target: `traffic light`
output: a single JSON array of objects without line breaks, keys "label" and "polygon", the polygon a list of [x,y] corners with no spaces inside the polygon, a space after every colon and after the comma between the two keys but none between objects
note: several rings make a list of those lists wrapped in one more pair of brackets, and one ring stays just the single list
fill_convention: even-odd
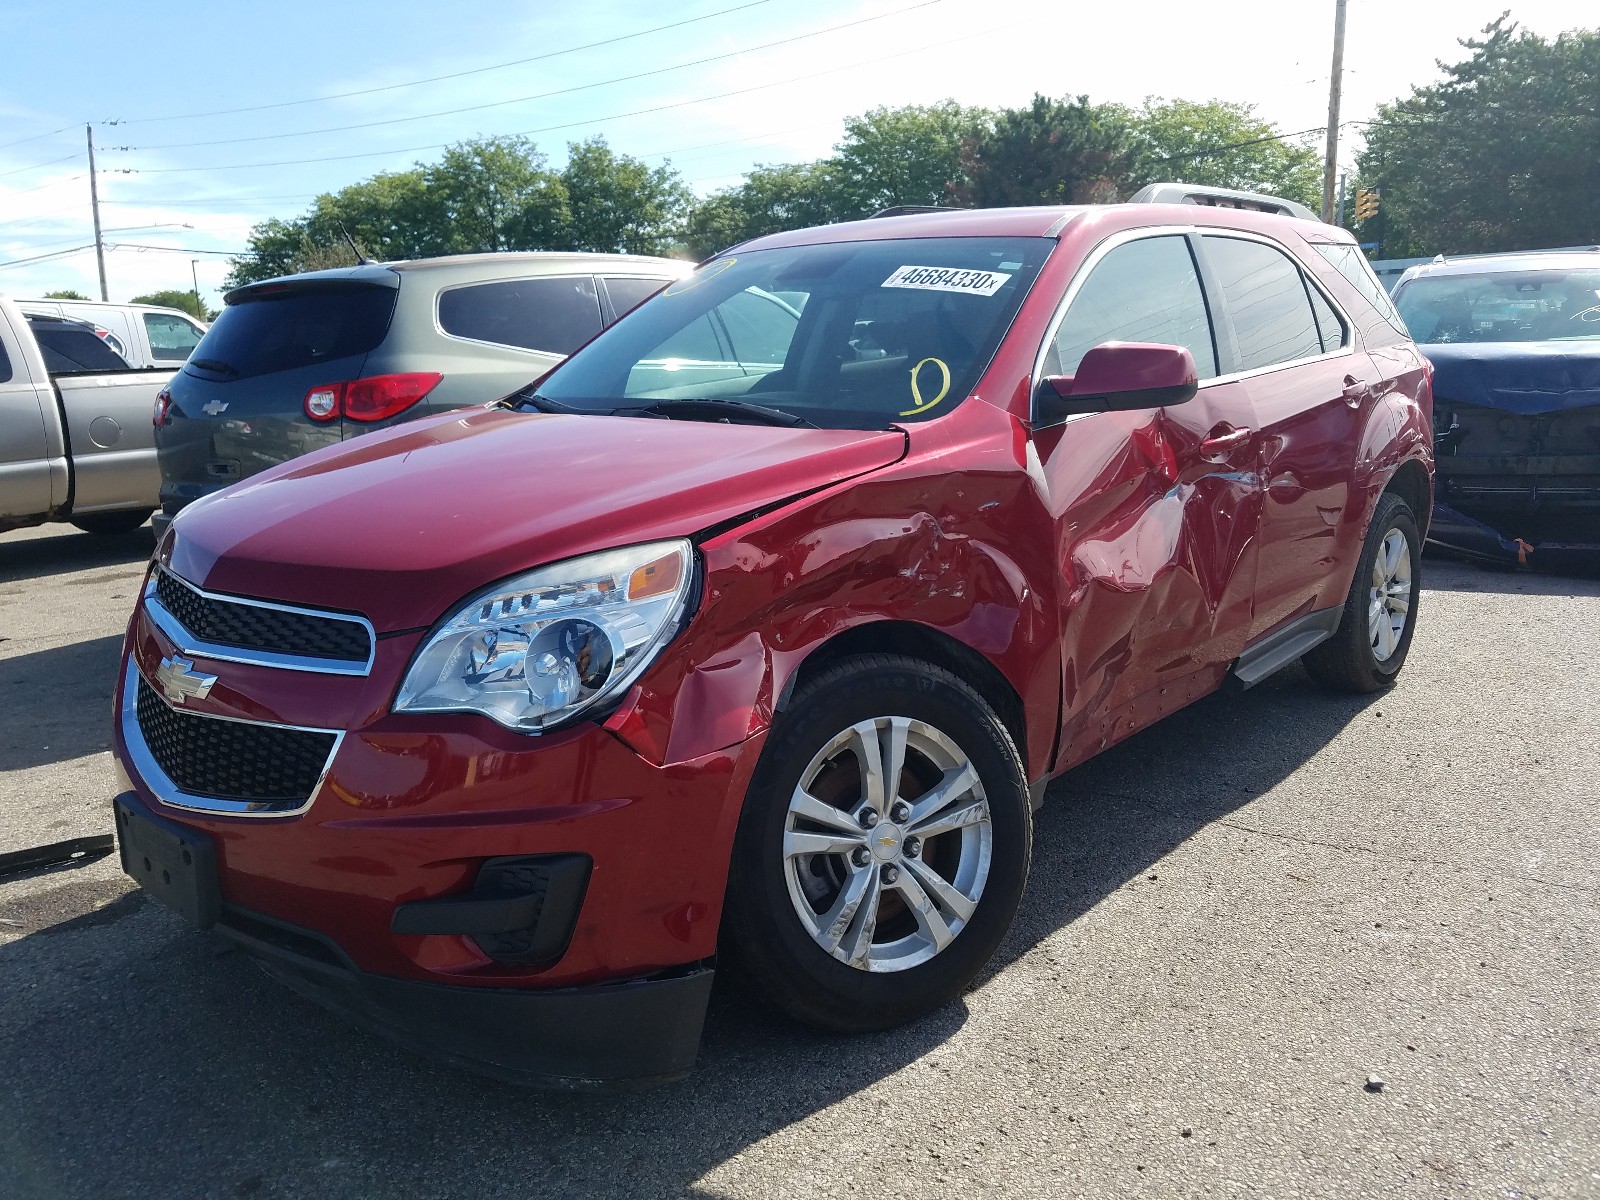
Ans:
[{"label": "traffic light", "polygon": [[1355,218],[1359,221],[1364,221],[1376,216],[1379,210],[1381,201],[1379,192],[1375,189],[1360,188],[1357,192],[1355,208]]}]

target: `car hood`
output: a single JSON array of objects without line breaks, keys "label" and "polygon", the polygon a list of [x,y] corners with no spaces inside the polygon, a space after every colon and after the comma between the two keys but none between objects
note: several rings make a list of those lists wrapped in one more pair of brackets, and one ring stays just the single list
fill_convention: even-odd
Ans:
[{"label": "car hood", "polygon": [[1561,342],[1430,344],[1419,347],[1434,366],[1433,390],[1436,402],[1452,401],[1529,415],[1600,405],[1600,340],[1584,342]]},{"label": "car hood", "polygon": [[898,430],[866,431],[790,428],[623,417],[551,415],[480,409],[442,415],[357,439],[281,465],[185,509],[174,523],[172,541],[162,549],[176,573],[208,590],[363,613],[380,632],[432,625],[465,595],[522,570],[592,551],[695,532],[805,492],[891,464],[905,454],[906,436]]}]

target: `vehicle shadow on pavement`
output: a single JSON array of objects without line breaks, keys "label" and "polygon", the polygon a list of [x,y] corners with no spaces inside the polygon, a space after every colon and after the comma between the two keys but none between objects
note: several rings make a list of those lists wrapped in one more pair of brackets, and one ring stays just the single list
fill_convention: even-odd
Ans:
[{"label": "vehicle shadow on pavement", "polygon": [[1521,594],[1545,596],[1600,596],[1600,556],[1593,563],[1570,563],[1561,571],[1520,569],[1512,570],[1466,562],[1434,553],[1425,558],[1423,570],[1424,589],[1457,592],[1472,592],[1488,594]]},{"label": "vehicle shadow on pavement", "polygon": [[147,563],[154,551],[156,540],[152,529],[148,524],[128,534],[116,536],[95,536],[67,527],[56,536],[9,537],[0,533],[0,584],[57,575],[63,572],[92,569],[100,567]]},{"label": "vehicle shadow on pavement", "polygon": [[[438,1066],[362,1033],[281,989],[238,953],[218,954],[214,944],[126,885],[109,862],[32,881],[25,892],[0,883],[0,932],[22,932],[0,950],[0,1055],[9,1078],[0,1093],[0,1193],[9,1196],[268,1196],[475,1195],[626,1197],[697,1193],[696,1180],[760,1140],[908,1068],[945,1071],[942,1050],[969,1018],[963,1001],[891,1034],[854,1037],[815,1035],[769,1017],[725,987],[714,998],[698,1072],[687,1082],[650,1092],[604,1096],[527,1093]],[[1170,849],[1269,790],[1318,752],[1377,697],[1329,696],[1295,667],[1247,693],[1213,696],[1100,756],[1057,783],[1037,823],[1034,871],[1017,925],[980,986],[1113,892],[1145,882]]]},{"label": "vehicle shadow on pavement", "polygon": [[67,761],[111,748],[112,694],[119,670],[122,636],[108,636],[0,659],[0,720],[6,732],[0,739],[0,771],[19,770]]}]

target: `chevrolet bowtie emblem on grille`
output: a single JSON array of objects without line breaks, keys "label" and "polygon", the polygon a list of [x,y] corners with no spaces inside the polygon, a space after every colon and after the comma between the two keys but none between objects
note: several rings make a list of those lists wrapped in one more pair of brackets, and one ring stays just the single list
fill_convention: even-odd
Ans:
[{"label": "chevrolet bowtie emblem on grille", "polygon": [[205,699],[218,677],[194,671],[192,661],[179,656],[163,658],[156,672],[156,680],[164,694],[175,704],[184,704],[188,698]]},{"label": "chevrolet bowtie emblem on grille", "polygon": [[213,399],[202,407],[202,411],[208,415],[217,416],[228,408],[228,403]]}]

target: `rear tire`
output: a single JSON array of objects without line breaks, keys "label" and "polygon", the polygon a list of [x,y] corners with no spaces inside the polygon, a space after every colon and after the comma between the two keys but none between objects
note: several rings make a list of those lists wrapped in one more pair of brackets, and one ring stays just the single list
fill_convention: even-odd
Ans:
[{"label": "rear tire", "polygon": [[85,514],[70,518],[70,523],[80,530],[98,536],[116,536],[128,534],[143,526],[154,510],[125,510]]},{"label": "rear tire", "polygon": [[850,1033],[903,1024],[954,999],[986,965],[1012,924],[1026,881],[1031,854],[1031,813],[1023,763],[1001,720],[970,686],[941,668],[905,656],[863,655],[840,660],[800,687],[771,731],[746,799],[734,847],[721,941],[727,964],[760,1001],[810,1026]]},{"label": "rear tire", "polygon": [[1330,689],[1364,694],[1384,690],[1393,684],[1405,662],[1413,634],[1420,590],[1422,541],[1414,516],[1405,501],[1393,493],[1384,493],[1376,505],[1337,633],[1307,653],[1302,661],[1311,677]]}]

